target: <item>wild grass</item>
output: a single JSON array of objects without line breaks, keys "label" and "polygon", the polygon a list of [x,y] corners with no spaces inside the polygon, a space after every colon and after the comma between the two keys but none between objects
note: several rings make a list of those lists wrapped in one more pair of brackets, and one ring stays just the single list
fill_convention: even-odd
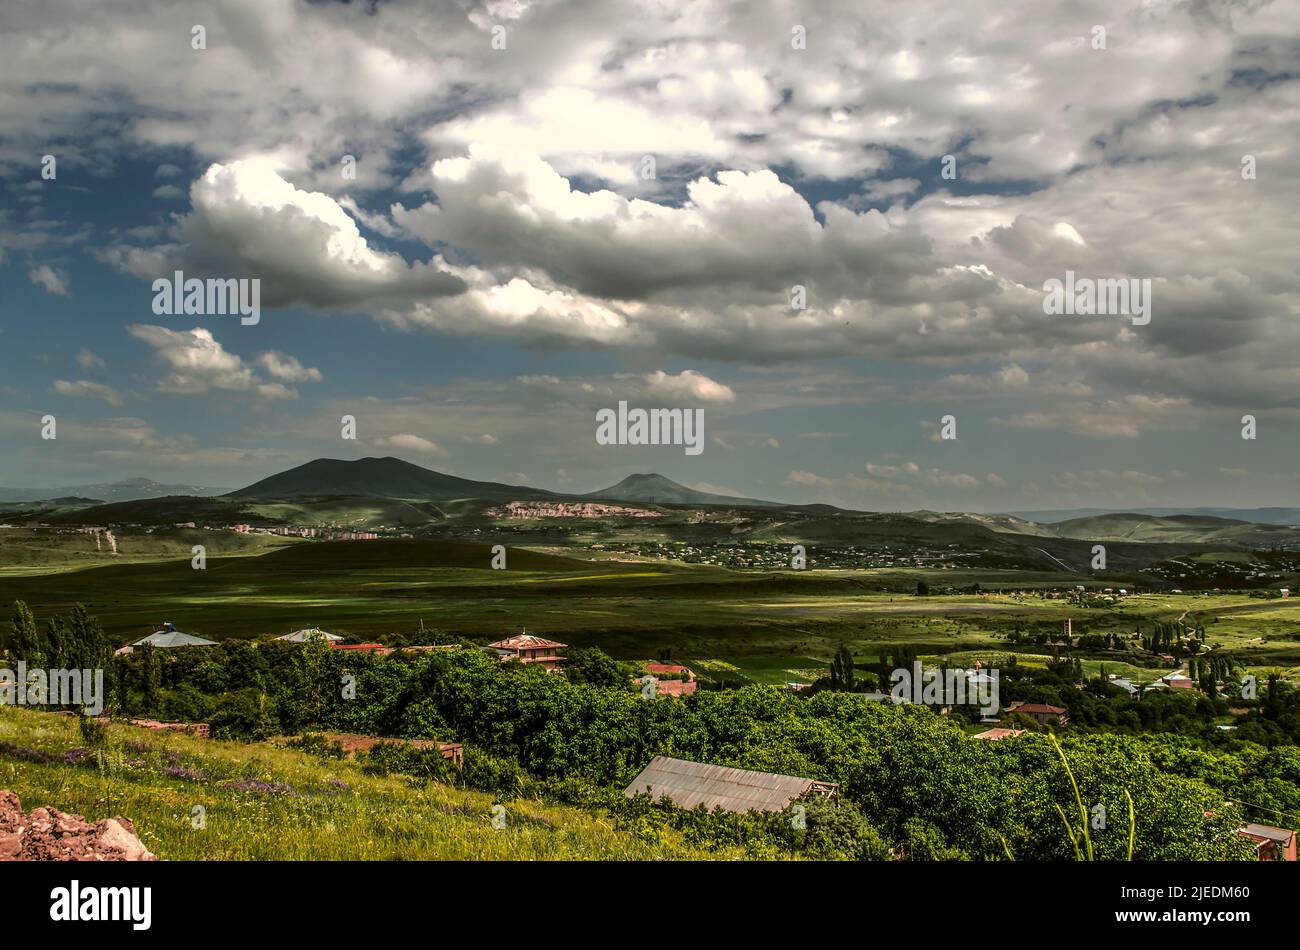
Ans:
[{"label": "wild grass", "polygon": [[[357,762],[321,759],[274,743],[227,743],[115,724],[108,726],[106,745],[73,764],[62,760],[64,752],[85,746],[75,718],[2,706],[0,726],[0,787],[17,792],[26,811],[45,805],[94,820],[117,815],[131,819],[143,843],[163,860],[657,860],[730,859],[743,857],[740,851],[691,849],[670,831],[655,842],[643,840],[586,811],[528,800],[505,801],[506,827],[492,828],[492,796],[437,784],[422,784],[401,776],[365,775]],[[37,761],[13,752],[14,748],[57,756],[54,761]]]}]

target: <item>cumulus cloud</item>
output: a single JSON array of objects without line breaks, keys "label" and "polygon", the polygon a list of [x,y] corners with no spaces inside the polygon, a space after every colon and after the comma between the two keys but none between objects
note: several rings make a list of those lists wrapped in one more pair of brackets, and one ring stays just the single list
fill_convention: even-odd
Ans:
[{"label": "cumulus cloud", "polygon": [[32,283],[42,287],[50,294],[61,296],[66,296],[70,294],[69,282],[67,274],[48,265],[43,264],[32,268],[28,275]]},{"label": "cumulus cloud", "polygon": [[110,261],[144,279],[164,275],[173,267],[194,275],[261,279],[261,305],[273,307],[299,304],[323,309],[360,305],[379,307],[388,302],[405,302],[461,292],[464,282],[440,267],[437,261],[409,264],[396,254],[374,250],[338,202],[327,194],[299,189],[279,175],[269,162],[247,160],[212,164],[190,188],[191,211],[177,222],[174,243],[149,248],[122,246],[112,249]]},{"label": "cumulus cloud", "polygon": [[258,356],[256,362],[274,378],[283,382],[320,382],[324,378],[318,369],[305,367],[299,360],[289,355],[276,351],[268,351]]},{"label": "cumulus cloud", "polygon": [[201,396],[215,390],[249,392],[268,399],[295,398],[296,391],[280,383],[263,380],[237,355],[226,350],[207,328],[196,327],[188,331],[173,331],[161,326],[136,324],[127,328],[130,335],[152,347],[158,359],[172,371],[157,381],[158,391]]}]

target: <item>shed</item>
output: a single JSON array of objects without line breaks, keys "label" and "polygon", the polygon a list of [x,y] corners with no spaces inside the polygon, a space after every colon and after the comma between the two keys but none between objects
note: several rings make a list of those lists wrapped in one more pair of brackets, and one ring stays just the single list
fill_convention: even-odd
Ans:
[{"label": "shed", "polygon": [[628,797],[649,792],[656,801],[667,799],[682,808],[690,809],[702,804],[710,810],[717,808],[740,813],[752,811],[782,811],[793,801],[811,793],[826,798],[834,797],[838,788],[836,784],[806,778],[754,771],[656,756],[628,786],[624,793]]}]

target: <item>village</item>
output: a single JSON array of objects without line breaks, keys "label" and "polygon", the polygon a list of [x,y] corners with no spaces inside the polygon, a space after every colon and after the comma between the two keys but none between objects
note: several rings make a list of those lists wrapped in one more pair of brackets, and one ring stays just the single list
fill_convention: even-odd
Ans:
[{"label": "village", "polygon": [[[699,807],[736,813],[799,811],[801,800],[835,800],[839,784],[777,773],[740,769],[657,754],[623,790],[626,797],[644,796],[689,810]],[[926,668],[917,660],[913,670],[895,670],[894,682],[913,684],[886,692],[869,690],[849,694],[869,703],[911,703],[927,705],[942,718],[953,715],[959,705],[979,706],[984,729],[968,734],[976,742],[1010,742],[1040,730],[1056,731],[1069,727],[1069,709],[1047,703],[1016,700],[1003,706],[998,703],[998,673],[977,661],[970,670]],[[568,644],[524,631],[478,647],[505,666],[536,667],[550,675],[564,677]],[[258,642],[292,645],[322,644],[331,652],[380,656],[469,649],[464,643],[396,646],[375,642],[347,643],[345,637],[316,627],[307,627]],[[695,695],[700,682],[687,664],[659,661],[639,661],[627,681],[645,700],[684,698]],[[455,741],[392,739],[326,730],[321,737],[348,756],[367,752],[382,742],[435,750],[456,768],[463,767],[464,745]],[[1241,824],[1236,833],[1250,841],[1259,861],[1297,861],[1297,831],[1293,828],[1252,821]],[[126,657],[144,648],[167,651],[217,647],[217,642],[182,632],[169,622],[160,629],[117,649],[114,655]],[[1112,673],[1106,682],[1137,700],[1158,691],[1193,691],[1200,685],[1187,673],[1185,665],[1142,684]],[[178,731],[205,739],[211,735],[207,723],[131,718],[131,725],[161,731]],[[799,692],[810,691],[810,684],[790,683],[784,689]]]}]

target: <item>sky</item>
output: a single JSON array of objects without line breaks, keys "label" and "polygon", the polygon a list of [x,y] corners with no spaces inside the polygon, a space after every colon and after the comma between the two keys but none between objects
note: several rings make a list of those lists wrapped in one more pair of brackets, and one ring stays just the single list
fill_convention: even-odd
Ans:
[{"label": "sky", "polygon": [[[401,2],[8,0],[0,10],[0,486],[64,486],[137,477],[232,489],[311,459],[393,455],[449,474],[585,493],[651,470],[709,492],[873,510],[1013,510],[1082,507],[1294,505],[1300,404],[1300,175],[1300,4],[1284,2],[754,2]],[[596,412],[619,406],[702,410],[705,446],[598,444]],[[179,270],[189,279],[259,280],[261,310],[255,324],[230,313],[156,313],[154,284]],[[1128,313],[1047,313],[1045,287],[1067,274],[1149,287],[1150,322]]]}]

